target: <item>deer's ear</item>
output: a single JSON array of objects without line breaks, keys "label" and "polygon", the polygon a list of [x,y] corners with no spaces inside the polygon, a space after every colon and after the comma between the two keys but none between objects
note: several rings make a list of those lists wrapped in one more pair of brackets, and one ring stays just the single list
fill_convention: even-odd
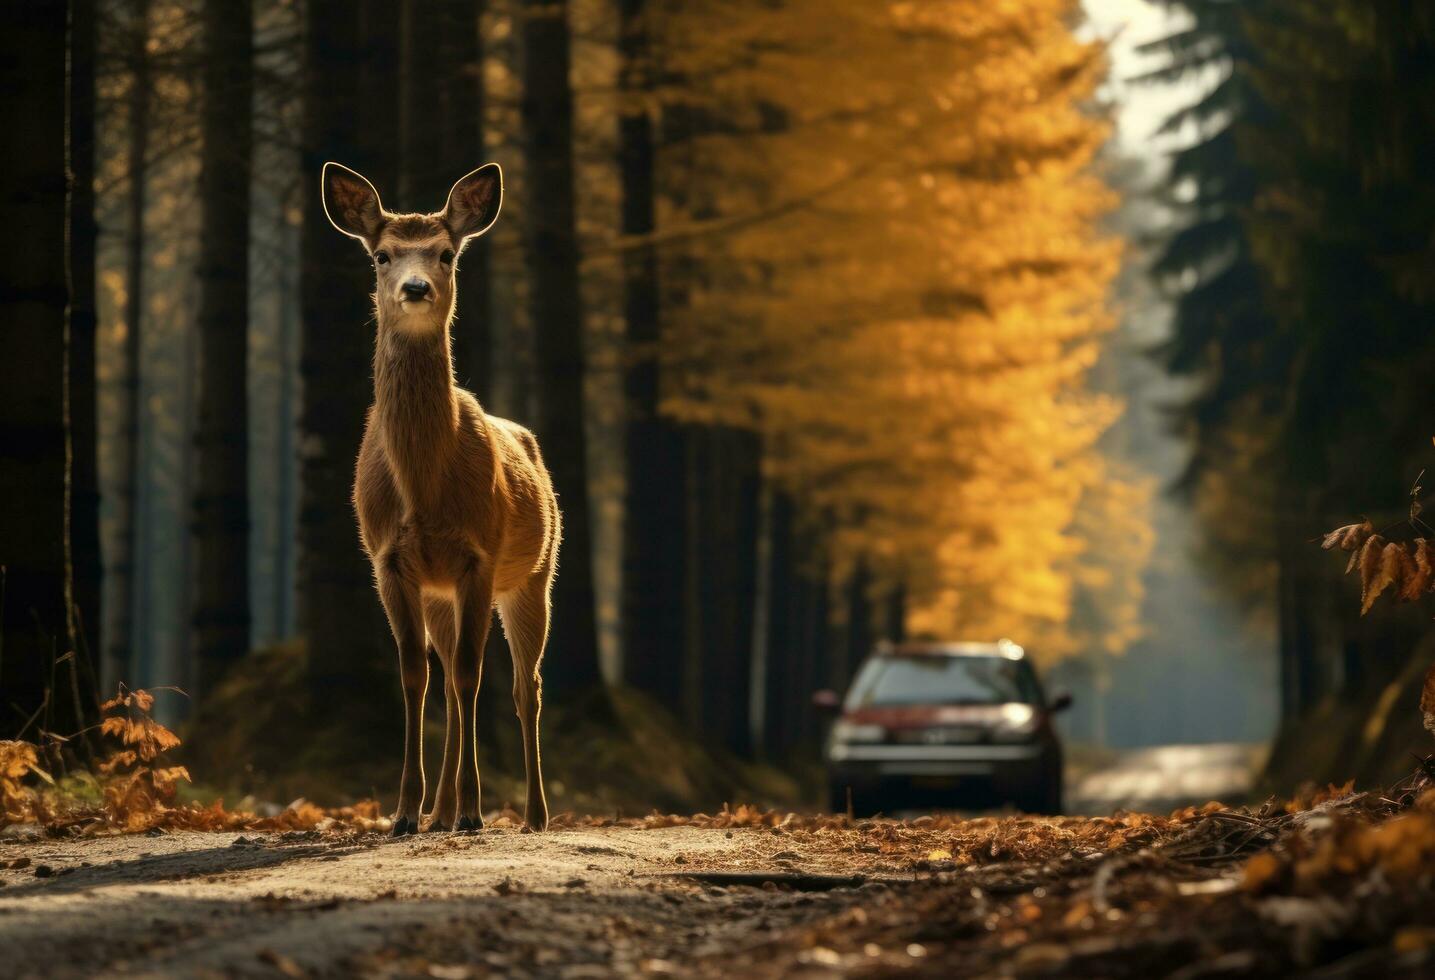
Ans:
[{"label": "deer's ear", "polygon": [[336,163],[329,162],[324,165],[321,180],[323,205],[328,218],[337,230],[349,236],[359,239],[369,246],[375,241],[383,225],[383,209],[378,193],[368,180],[353,170]]},{"label": "deer's ear", "polygon": [[496,163],[490,163],[470,173],[458,181],[451,189],[442,218],[457,238],[461,240],[483,234],[493,225],[500,211],[503,193],[501,167]]}]

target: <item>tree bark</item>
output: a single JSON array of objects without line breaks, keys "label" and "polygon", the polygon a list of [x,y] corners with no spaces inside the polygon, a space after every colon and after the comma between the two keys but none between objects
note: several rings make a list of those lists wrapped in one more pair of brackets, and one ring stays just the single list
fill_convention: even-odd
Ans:
[{"label": "tree bark", "polygon": [[768,687],[772,656],[772,625],[774,606],[773,586],[775,578],[773,564],[774,547],[773,526],[776,493],[770,482],[762,480],[758,497],[757,531],[754,553],[754,595],[751,628],[751,648],[748,666],[748,742],[751,752],[760,758],[768,755]]},{"label": "tree bark", "polygon": [[[449,188],[460,178],[487,162],[484,137],[485,87],[481,22],[487,0],[405,0],[402,11],[401,126],[402,149],[401,200],[396,203],[405,210],[434,211],[443,208]],[[456,264],[458,306],[451,336],[457,383],[477,394],[481,402],[489,396],[492,382],[489,243],[486,235],[470,242]]]},{"label": "tree bark", "polygon": [[193,615],[197,694],[202,697],[213,691],[231,667],[247,653],[250,645],[247,355],[248,351],[249,227],[252,144],[253,30],[251,0],[206,0],[202,10],[204,56],[203,61],[202,157],[200,178],[201,218],[199,267],[200,295],[197,329],[200,343],[199,421],[195,439],[198,473],[191,511],[197,560]]},{"label": "tree bark", "polygon": [[755,567],[757,547],[759,474],[757,438],[750,433],[727,427],[711,427],[689,434],[688,523],[686,533],[691,553],[686,567],[689,634],[685,637],[686,719],[706,739],[738,754],[749,752],[749,693],[753,613],[757,601]]},{"label": "tree bark", "polygon": [[71,448],[69,558],[72,582],[69,624],[71,648],[77,652],[76,667],[91,693],[97,689],[96,665],[101,623],[101,552],[99,536],[100,487],[98,467],[96,261],[97,226],[94,212],[96,0],[72,0],[70,7],[69,134],[69,313],[68,416]]},{"label": "tree bark", "polygon": [[768,519],[768,598],[765,606],[767,625],[765,687],[762,752],[769,759],[780,760],[797,740],[796,719],[791,715],[792,686],[800,681],[797,671],[800,662],[797,623],[799,582],[795,567],[792,503],[786,495],[774,492]]},{"label": "tree bark", "polygon": [[[65,652],[67,620],[66,531],[67,454],[64,408],[67,288],[66,279],[66,6],[51,4],[9,4],[0,70],[0,117],[8,143],[0,189],[7,219],[24,232],[23,246],[11,250],[0,295],[0,317],[12,355],[0,359],[0,442],[5,457],[0,469],[0,499],[5,500],[5,516],[0,521],[0,555],[4,565],[0,617],[0,737],[16,737],[34,717],[43,728],[69,735],[79,727],[69,697],[54,697],[57,658]],[[38,731],[32,725],[25,734],[34,739]]]},{"label": "tree bark", "polygon": [[107,691],[132,675],[138,598],[137,539],[140,521],[139,469],[141,441],[141,375],[140,362],[145,281],[144,220],[147,201],[147,159],[149,143],[149,113],[152,94],[148,48],[150,0],[131,0],[127,57],[130,79],[126,157],[127,192],[125,203],[126,222],[124,335],[121,352],[121,416],[115,460],[115,525],[106,564],[108,587],[101,685]]},{"label": "tree bark", "polygon": [[[319,177],[324,161],[335,160],[360,170],[381,188],[394,186],[396,132],[380,130],[393,127],[399,110],[391,72],[397,24],[371,0],[358,6],[338,0],[313,0],[307,5],[305,86],[306,120],[302,158],[306,196],[301,243],[301,322],[300,495],[298,520],[298,620],[308,645],[308,690],[316,724],[344,716],[350,730],[363,733],[376,745],[393,732],[398,703],[393,645],[360,543],[351,502],[354,468],[372,390],[372,270],[356,243],[332,229],[321,206]],[[345,746],[346,755],[357,756],[365,746]]]},{"label": "tree bark", "polygon": [[545,680],[549,691],[570,693],[599,687],[602,681],[598,658],[587,462],[584,331],[576,221],[570,38],[567,0],[526,0],[521,8],[522,80],[521,118],[528,193],[529,234],[527,244],[531,317],[536,335],[536,359],[540,400],[538,433],[563,508],[563,535],[560,570],[555,583],[553,624],[545,667]]},{"label": "tree bark", "polygon": [[[680,589],[684,566],[682,499],[687,489],[673,483],[684,471],[682,438],[675,424],[660,415],[661,370],[658,355],[661,345],[659,262],[656,248],[648,244],[622,253],[627,359],[624,380],[626,403],[625,433],[626,467],[621,605],[623,681],[667,704],[677,704],[682,690],[682,660],[673,654],[682,646],[683,619]],[[656,229],[656,159],[653,121],[646,100],[652,89],[654,68],[644,0],[618,0],[620,109],[618,131],[618,158],[621,186],[621,230],[624,235],[646,236]]]},{"label": "tree bark", "polygon": [[842,658],[834,658],[829,667],[828,685],[840,693],[845,691],[856,671],[871,650],[874,640],[872,608],[868,594],[869,586],[869,575],[865,565],[859,562],[853,572],[847,587],[847,606],[845,618],[845,641]]}]

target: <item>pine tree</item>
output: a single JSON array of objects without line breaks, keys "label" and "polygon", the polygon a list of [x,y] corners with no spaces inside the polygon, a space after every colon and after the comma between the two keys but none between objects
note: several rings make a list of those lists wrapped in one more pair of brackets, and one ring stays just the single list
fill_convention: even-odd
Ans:
[{"label": "pine tree", "polygon": [[[318,175],[325,160],[343,160],[383,186],[394,186],[397,177],[396,134],[389,129],[397,117],[397,89],[392,83],[398,30],[393,6],[365,1],[356,12],[349,3],[311,1],[307,6],[305,69],[305,139],[301,164],[306,191],[301,247],[301,375],[302,381],[298,579],[300,628],[308,640],[308,693],[319,716],[342,714],[377,741],[392,729],[398,698],[394,679],[392,642],[358,537],[351,499],[354,468],[372,390],[373,312],[368,297],[372,273],[349,240],[335,233],[323,213]],[[335,747],[352,755],[355,747]]]},{"label": "pine tree", "polygon": [[564,512],[560,570],[554,586],[554,615],[544,678],[550,693],[596,689],[602,682],[598,658],[587,454],[583,307],[580,286],[575,202],[572,92],[569,78],[571,58],[567,2],[526,0],[522,9],[523,91],[521,109],[529,223],[527,249],[531,317],[536,337],[537,380],[540,404],[538,435]]},{"label": "pine tree", "polygon": [[[1197,445],[1191,484],[1212,537],[1275,597],[1280,626],[1283,712],[1289,719],[1313,704],[1336,678],[1350,684],[1405,641],[1354,626],[1350,611],[1309,602],[1330,587],[1330,572],[1306,552],[1311,529],[1338,522],[1352,510],[1376,511],[1400,498],[1421,465],[1407,456],[1428,439],[1428,400],[1419,382],[1435,357],[1435,346],[1408,328],[1430,314],[1428,216],[1434,202],[1427,160],[1435,133],[1424,92],[1429,88],[1435,29],[1427,10],[1401,3],[1315,5],[1289,0],[1235,4],[1188,2],[1195,26],[1164,43],[1174,62],[1158,79],[1213,65],[1224,76],[1208,97],[1171,119],[1169,130],[1195,119],[1208,124],[1200,139],[1176,157],[1173,173],[1195,189],[1190,222],[1169,244],[1162,269],[1178,286],[1176,334],[1168,353],[1171,369],[1197,378],[1201,386],[1182,416]],[[1389,437],[1373,445],[1372,431]]]},{"label": "pine tree", "polygon": [[0,492],[9,513],[0,524],[0,554],[4,555],[0,685],[5,692],[0,733],[9,738],[44,730],[68,736],[84,726],[85,707],[68,682],[69,668],[60,664],[68,645],[70,581],[66,506],[70,477],[65,394],[68,348],[66,89],[67,8],[59,3],[12,6],[4,42],[3,79],[6,96],[0,109],[6,132],[13,141],[0,189],[7,215],[26,232],[24,247],[13,250],[0,315],[7,326],[7,341],[25,355],[0,358],[0,442],[5,448],[5,464],[0,467]]},{"label": "pine tree", "polygon": [[197,328],[201,344],[198,424],[196,438],[198,476],[191,505],[198,561],[193,602],[194,649],[200,694],[213,691],[230,667],[248,652],[250,644],[248,401],[249,270],[252,137],[253,15],[250,1],[208,0],[202,11],[204,48],[199,278],[201,286]]}]

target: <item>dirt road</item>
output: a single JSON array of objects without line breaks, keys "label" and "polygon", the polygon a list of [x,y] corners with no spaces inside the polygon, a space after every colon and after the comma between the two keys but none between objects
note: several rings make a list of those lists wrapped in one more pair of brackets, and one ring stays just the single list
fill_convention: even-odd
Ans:
[{"label": "dirt road", "polygon": [[172,974],[272,975],[278,973],[467,976],[467,969],[570,977],[659,972],[751,943],[763,934],[861,901],[861,886],[813,893],[705,885],[674,873],[723,870],[912,876],[909,871],[870,854],[865,862],[814,850],[785,832],[677,827],[646,830],[613,827],[531,834],[510,829],[389,839],[377,834],[329,837],[317,832],[239,835],[186,833],[80,841],[12,843],[0,846],[0,863],[24,865],[0,872],[0,943],[7,975]]},{"label": "dirt road", "polygon": [[[1394,930],[1426,915],[1402,892],[1382,934],[1351,945],[1327,899],[1321,936],[1302,938],[1299,899],[1254,895],[1241,888],[1243,855],[1268,844],[1293,819],[1232,814],[1192,813],[1181,817],[920,819],[906,822],[763,816],[723,826],[711,818],[673,827],[659,820],[602,826],[572,824],[535,835],[503,825],[475,832],[399,838],[335,830],[256,834],[176,832],[118,837],[3,839],[0,849],[0,975],[19,977],[123,976],[600,977],[672,974],[680,976],[1164,976],[1261,976],[1320,960],[1327,935],[1362,957],[1373,947],[1383,976],[1420,975],[1435,939],[1401,950]],[[1375,907],[1367,897],[1349,907],[1366,916]]]}]

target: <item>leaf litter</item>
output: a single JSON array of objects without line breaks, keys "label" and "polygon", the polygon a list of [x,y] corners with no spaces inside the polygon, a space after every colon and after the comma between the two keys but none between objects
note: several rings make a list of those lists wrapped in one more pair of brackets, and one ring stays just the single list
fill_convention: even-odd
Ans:
[{"label": "leaf litter", "polygon": [[[1127,812],[1095,818],[933,815],[902,820],[774,811],[743,804],[691,815],[654,812],[642,817],[555,814],[551,834],[520,837],[522,817],[508,807],[490,814],[480,834],[420,838],[404,854],[444,858],[477,847],[519,851],[570,846],[577,860],[609,862],[607,878],[595,864],[580,879],[566,872],[550,891],[583,896],[590,916],[602,916],[604,894],[655,892],[673,900],[672,916],[692,916],[694,902],[726,902],[724,942],[704,947],[672,927],[628,926],[616,940],[599,928],[581,953],[543,951],[541,929],[525,954],[522,930],[494,933],[484,956],[520,957],[502,962],[553,962],[631,950],[633,972],[662,972],[663,963],[686,975],[813,973],[817,975],[1097,975],[1119,977],[1281,974],[1326,964],[1324,976],[1358,975],[1373,962],[1424,969],[1435,962],[1435,762],[1428,760],[1405,781],[1382,792],[1356,792],[1349,784],[1253,808],[1213,803],[1161,815]],[[75,774],[56,781],[45,769],[40,746],[0,741],[0,824],[34,824],[48,839],[191,831],[281,832],[280,841],[380,839],[388,824],[374,801],[329,810],[301,800],[270,816],[175,800],[175,786],[189,775],[164,759],[177,740],[149,717],[145,692],[125,693],[107,704],[104,734],[113,751],[91,776],[90,795],[74,793]],[[426,926],[348,963],[356,974],[424,973],[430,965],[461,975],[478,975],[433,953],[444,928]],[[550,899],[517,865],[487,884],[487,894],[520,910]],[[630,835],[662,837],[685,828],[710,832],[707,846],[674,848],[660,869]],[[611,834],[634,854],[592,843],[563,846],[563,832]],[[307,968],[277,946],[263,962],[280,973],[299,976]],[[9,861],[10,873],[39,875],[24,856]],[[231,847],[237,854],[259,844],[241,836]]]}]

